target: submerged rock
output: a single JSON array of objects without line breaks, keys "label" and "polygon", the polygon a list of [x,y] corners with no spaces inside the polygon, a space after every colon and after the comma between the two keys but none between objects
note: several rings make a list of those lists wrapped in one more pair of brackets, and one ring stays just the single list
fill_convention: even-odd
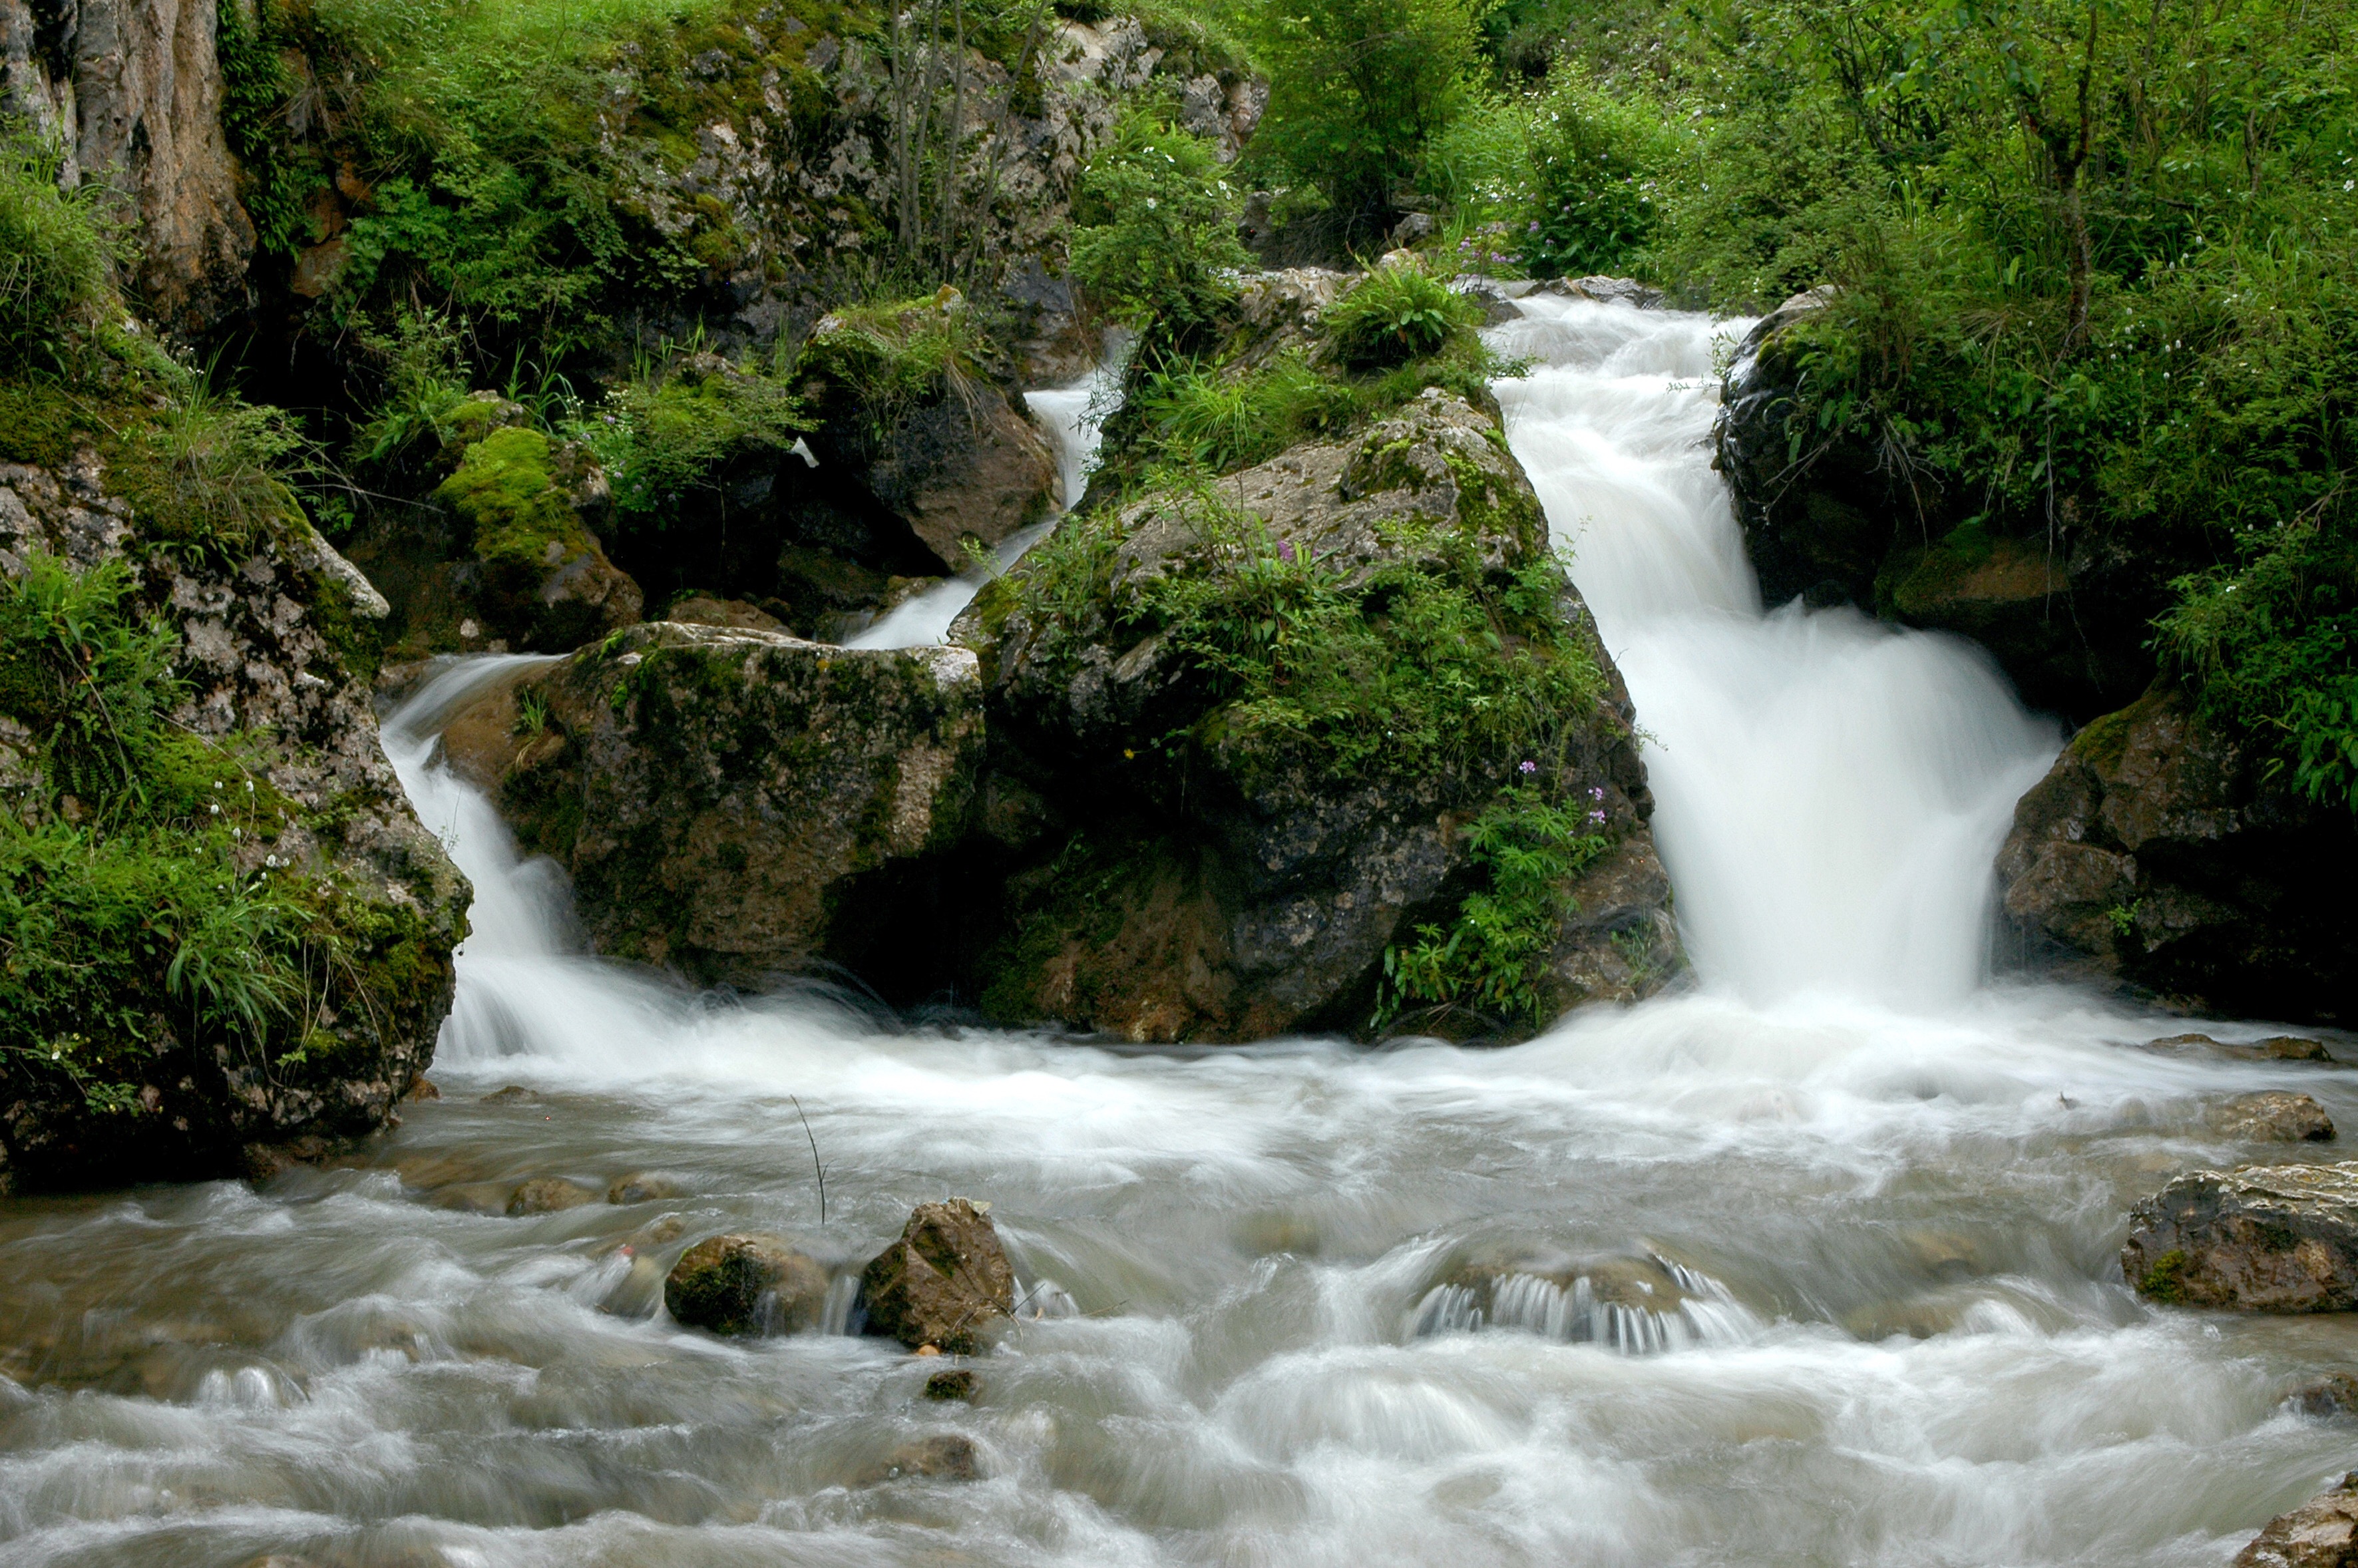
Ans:
[{"label": "submerged rock", "polygon": [[2215,1108],[2212,1116],[2212,1127],[2223,1135],[2250,1141],[2298,1142],[2332,1141],[2336,1135],[2335,1125],[2324,1108],[2309,1096],[2284,1091],[2265,1091],[2239,1097]]},{"label": "submerged rock", "polygon": [[2337,1372],[2323,1376],[2296,1388],[2288,1394],[2285,1402],[2298,1413],[2317,1418],[2339,1417],[2358,1415],[2358,1377],[2346,1372]]},{"label": "submerged rock", "polygon": [[978,1376],[972,1369],[956,1368],[932,1373],[923,1387],[924,1398],[938,1401],[971,1401],[978,1390]]},{"label": "submerged rock", "polygon": [[599,1195],[590,1188],[563,1178],[536,1178],[524,1183],[514,1190],[504,1209],[508,1217],[519,1217],[562,1211],[599,1202]]},{"label": "submerged rock", "polygon": [[2358,1568],[2358,1471],[2353,1471],[2336,1487],[2299,1508],[2272,1520],[2234,1560],[2233,1568]]},{"label": "submerged rock", "polygon": [[2246,747],[2203,722],[2180,693],[2159,686],[2129,707],[2088,725],[2017,806],[2012,830],[1998,858],[2005,910],[2037,957],[2090,969],[2223,1012],[2330,1021],[2345,1017],[2358,990],[2358,912],[2346,892],[2358,879],[2358,832],[2348,811],[2311,805]]},{"label": "submerged rock", "polygon": [[2134,1208],[2121,1258],[2125,1277],[2140,1294],[2158,1303],[2271,1313],[2333,1312],[2358,1309],[2358,1162],[2329,1165],[2244,1166],[2231,1173],[2200,1171],[2182,1175]]},{"label": "submerged rock", "polygon": [[1707,1277],[1650,1253],[1574,1259],[1560,1253],[1512,1248],[1482,1251],[1456,1264],[1423,1296],[1414,1314],[1412,1332],[1422,1335],[1491,1327],[1524,1329],[1574,1343],[1593,1343],[1632,1353],[1657,1352],[1693,1342],[1704,1326],[1729,1304],[1725,1291]]},{"label": "submerged rock", "polygon": [[698,981],[751,985],[858,957],[893,914],[892,873],[955,847],[968,827],[982,741],[981,694],[973,654],[960,649],[845,650],[760,630],[657,622],[632,628],[488,697],[445,738],[455,767],[487,785],[525,849],[552,856],[571,873],[581,920],[593,948],[611,957],[676,968]]},{"label": "submerged rock", "polygon": [[633,1173],[615,1179],[607,1189],[606,1201],[612,1205],[631,1205],[684,1196],[687,1190],[686,1184],[675,1177],[662,1173]]},{"label": "submerged rock", "polygon": [[869,1264],[861,1276],[868,1333],[893,1337],[913,1349],[928,1346],[952,1354],[973,1354],[983,1348],[988,1335],[1013,1314],[1013,1275],[984,1206],[961,1197],[917,1206],[899,1238]]},{"label": "submerged rock", "polygon": [[889,1451],[879,1463],[860,1476],[860,1485],[871,1485],[891,1479],[919,1478],[964,1481],[976,1479],[980,1473],[978,1448],[971,1439],[959,1433],[939,1433],[904,1441]]},{"label": "submerged rock", "polygon": [[801,1332],[818,1326],[828,1288],[827,1273],[819,1264],[779,1237],[733,1233],[711,1238],[688,1249],[665,1280],[664,1301],[672,1316],[683,1325],[736,1336]]}]

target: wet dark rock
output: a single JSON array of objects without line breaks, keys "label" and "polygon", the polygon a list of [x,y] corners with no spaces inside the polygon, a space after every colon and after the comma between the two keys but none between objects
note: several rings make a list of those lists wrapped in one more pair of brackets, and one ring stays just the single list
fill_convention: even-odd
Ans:
[{"label": "wet dark rock", "polygon": [[[1120,630],[1149,585],[1178,575],[1236,570],[1182,495],[1146,494],[1107,520],[1111,551],[1101,589],[1073,612],[1025,607],[1030,558],[980,593],[952,635],[984,656],[995,773],[1016,778],[1048,804],[1042,830],[1007,881],[1007,933],[979,968],[982,1011],[1001,1023],[1067,1022],[1142,1042],[1253,1040],[1303,1028],[1365,1028],[1385,950],[1419,921],[1446,918],[1474,871],[1463,826],[1498,795],[1499,777],[1472,765],[1339,775],[1309,746],[1225,721],[1224,699],[1163,639]],[[1541,557],[1548,541],[1535,494],[1501,440],[1493,413],[1434,390],[1351,439],[1305,444],[1219,481],[1223,500],[1260,518],[1282,549],[1317,557],[1351,586],[1399,567],[1437,562],[1444,539],[1464,543],[1482,571],[1502,578]],[[1625,693],[1572,585],[1560,581],[1557,609],[1569,640],[1594,656],[1606,687],[1595,709],[1566,726],[1552,765],[1591,798],[1615,847],[1570,886],[1552,971],[1552,1009],[1650,995],[1682,965]],[[1341,290],[1341,276],[1303,269],[1249,279],[1246,308],[1275,341]],[[1420,1013],[1399,1021],[1402,1030],[1465,1035],[1499,1033],[1498,1020]],[[1161,761],[1176,735],[1194,737],[1182,765]]]},{"label": "wet dark rock", "polygon": [[694,594],[674,602],[663,611],[662,620],[677,623],[752,630],[772,633],[787,633],[787,627],[774,616],[743,600],[727,600],[702,594]]},{"label": "wet dark rock", "polygon": [[2249,1141],[2279,1142],[2330,1141],[2337,1136],[2334,1123],[2321,1106],[2309,1096],[2284,1091],[2266,1091],[2238,1097],[2217,1108],[2211,1116],[2213,1128],[2223,1135]]},{"label": "wet dark rock", "polygon": [[2352,1472],[2337,1486],[2294,1510],[2275,1519],[2234,1558],[2233,1568],[2358,1568],[2358,1472]]},{"label": "wet dark rock", "polygon": [[460,774],[486,784],[525,849],[552,856],[569,871],[586,935],[600,954],[676,968],[699,982],[754,986],[892,949],[899,881],[960,842],[968,827],[982,746],[982,697],[974,655],[963,649],[848,650],[752,629],[655,622],[635,627],[485,697],[444,736],[445,753]]},{"label": "wet dark rock", "polygon": [[2176,689],[2158,686],[2134,704],[2085,727],[2017,806],[2012,830],[1998,858],[2004,907],[2034,962],[2103,974],[2218,1012],[2331,1022],[2346,1016],[2358,988],[2358,910],[2347,892],[2358,880],[2358,827],[2349,811],[2310,804],[2246,745],[2205,723]]},{"label": "wet dark rock", "polygon": [[2134,1207],[2121,1260],[2125,1277],[2141,1295],[2163,1304],[2286,1314],[2347,1311],[2358,1306],[2358,1163],[2239,1168],[2232,1172],[2200,1171],[2182,1175]]},{"label": "wet dark rock", "polygon": [[504,1211],[511,1217],[557,1212],[596,1203],[600,1196],[591,1189],[563,1178],[535,1178],[521,1184],[513,1192]]},{"label": "wet dark rock", "polygon": [[867,1333],[893,1337],[913,1349],[928,1346],[951,1354],[974,1354],[985,1347],[987,1337],[1014,1312],[1013,1276],[984,1206],[961,1197],[917,1206],[899,1239],[869,1263],[862,1276]]},{"label": "wet dark rock", "polygon": [[954,1368],[933,1373],[927,1379],[923,1390],[924,1398],[939,1401],[955,1401],[972,1400],[978,1390],[978,1376],[972,1369]]},{"label": "wet dark rock", "polygon": [[827,1273],[818,1263],[780,1238],[752,1234],[732,1234],[711,1238],[690,1248],[679,1260],[665,1281],[663,1299],[673,1318],[684,1325],[734,1336],[802,1332],[818,1325],[828,1286]]},{"label": "wet dark rock", "polygon": [[2288,1393],[2284,1402],[2298,1413],[2315,1418],[2358,1416],[2358,1376],[2336,1371],[2298,1386]]},{"label": "wet dark rock", "polygon": [[438,1100],[441,1098],[440,1088],[428,1077],[420,1073],[412,1082],[401,1098],[406,1103]]},{"label": "wet dark rock", "polygon": [[612,1205],[630,1205],[686,1196],[688,1190],[687,1184],[676,1177],[662,1173],[633,1173],[615,1179],[607,1189],[606,1201]]},{"label": "wet dark rock", "polygon": [[511,1104],[537,1103],[541,1098],[536,1091],[524,1086],[509,1085],[481,1097],[481,1104]]},{"label": "wet dark rock", "polygon": [[894,1446],[875,1467],[861,1477],[861,1484],[871,1485],[892,1479],[916,1478],[964,1481],[977,1479],[980,1473],[978,1450],[972,1440],[961,1434],[942,1433],[907,1440]]}]

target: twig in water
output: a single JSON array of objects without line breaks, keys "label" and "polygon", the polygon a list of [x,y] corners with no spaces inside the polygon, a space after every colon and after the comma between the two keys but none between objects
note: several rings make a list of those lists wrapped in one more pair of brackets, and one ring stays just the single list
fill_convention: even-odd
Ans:
[{"label": "twig in water", "polygon": [[823,1227],[827,1222],[827,1201],[824,1169],[807,1118],[800,1105],[798,1097],[790,1096],[790,1101],[795,1104],[811,1148],[817,1177],[821,1224]]}]

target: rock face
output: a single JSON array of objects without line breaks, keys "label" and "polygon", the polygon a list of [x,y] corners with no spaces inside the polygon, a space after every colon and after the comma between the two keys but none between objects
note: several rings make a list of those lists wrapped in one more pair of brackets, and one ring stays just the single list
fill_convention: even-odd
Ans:
[{"label": "rock face", "polygon": [[2141,1294],[2165,1304],[2276,1313],[2343,1312],[2358,1306],[2358,1164],[2242,1167],[2231,1173],[2202,1171],[2180,1176],[2134,1209],[2121,1259],[2125,1276]]},{"label": "rock face", "polygon": [[243,267],[255,244],[255,232],[236,195],[236,168],[221,127],[222,77],[215,49],[218,10],[214,0],[0,0],[0,118],[14,117],[65,148],[67,182],[99,181],[117,193],[135,225],[140,254],[135,282],[154,319],[175,327],[202,330],[244,303]]},{"label": "rock face", "polygon": [[[1151,495],[1093,526],[1108,557],[1091,598],[1061,610],[1027,609],[1024,584],[1037,552],[981,594],[953,633],[986,656],[996,788],[983,825],[1018,860],[1008,884],[1012,931],[985,965],[984,1011],[1007,1022],[1062,1020],[1141,1041],[1248,1041],[1295,1029],[1366,1026],[1385,950],[1423,921],[1445,916],[1472,872],[1465,826],[1499,789],[1498,778],[1447,767],[1339,776],[1307,748],[1249,730],[1168,639],[1136,630],[1136,610],[1154,583],[1252,569],[1253,554],[1220,545],[1185,496]],[[1438,552],[1466,551],[1467,570],[1503,575],[1527,568],[1546,547],[1538,503],[1487,412],[1434,391],[1352,440],[1304,446],[1217,482],[1222,503],[1249,514],[1283,559],[1314,559],[1337,575],[1341,593]],[[1553,1004],[1645,996],[1680,965],[1665,878],[1645,825],[1651,805],[1629,730],[1627,701],[1571,585],[1557,576],[1555,612],[1593,652],[1608,688],[1595,712],[1568,718],[1556,766],[1578,784],[1616,846],[1570,889],[1555,965]],[[1265,289],[1270,309],[1293,309]]]},{"label": "rock face", "polygon": [[828,1286],[827,1274],[819,1264],[778,1237],[732,1234],[711,1238],[688,1249],[666,1278],[664,1295],[666,1308],[678,1323],[729,1336],[806,1332],[818,1325]]},{"label": "rock face", "polygon": [[2358,977],[2358,920],[2345,892],[2358,875],[2358,835],[2348,812],[2318,807],[2299,797],[2243,747],[2203,723],[2177,691],[2159,687],[2128,708],[2087,726],[2017,806],[2014,827],[1998,860],[2005,908],[2038,957],[2068,957],[2096,970],[2222,1012],[2329,1022],[2348,1016]]},{"label": "rock face", "polygon": [[868,1264],[862,1277],[867,1333],[896,1338],[912,1348],[929,1346],[949,1354],[973,1354],[984,1347],[988,1335],[1014,1313],[1013,1275],[984,1206],[961,1198],[917,1206],[899,1239]]},{"label": "rock face", "polygon": [[[192,1033],[182,1016],[143,1021],[150,1051],[135,1086],[144,1115],[94,1112],[75,1083],[36,1070],[20,1051],[0,1060],[0,1189],[213,1176],[247,1166],[263,1171],[385,1125],[428,1061],[452,995],[451,947],[463,936],[470,890],[435,838],[418,823],[378,743],[359,627],[385,608],[357,573],[296,516],[283,520],[273,538],[236,561],[152,548],[132,507],[110,493],[98,459],[88,453],[59,470],[0,463],[0,578],[16,579],[36,551],[59,557],[80,570],[119,558],[135,569],[136,603],[178,636],[186,698],[172,720],[190,736],[254,748],[256,780],[284,803],[266,828],[236,839],[230,867],[241,879],[300,878],[306,887],[331,887],[351,989],[316,1016],[300,1058],[265,1063],[244,1042]],[[47,808],[25,770],[39,741],[9,715],[0,696],[0,779],[10,810],[33,826]]]},{"label": "rock face", "polygon": [[2036,536],[1994,534],[1977,519],[1978,498],[1943,493],[1920,474],[1898,467],[1880,446],[1793,426],[1803,370],[1799,351],[1807,324],[1833,297],[1823,288],[1791,297],[1758,323],[1740,346],[1723,392],[1714,464],[1726,477],[1765,600],[1773,606],[1799,596],[1813,606],[1849,602],[1892,621],[1972,636],[1991,650],[2031,706],[2086,719],[2131,698],[2152,676],[2147,622],[2161,606],[2161,588],[2073,530],[2041,529]]},{"label": "rock face", "polygon": [[924,545],[953,572],[968,568],[965,541],[993,546],[1044,515],[1054,496],[1056,476],[1055,459],[1040,429],[997,388],[987,388],[968,399],[946,397],[900,420],[884,444],[885,453],[869,470],[870,489],[903,518]]},{"label": "rock face", "polygon": [[2358,1568],[2358,1472],[2352,1472],[2341,1484],[2292,1511],[2272,1520],[2234,1560],[2233,1568]]},{"label": "rock face", "polygon": [[446,752],[460,772],[492,790],[525,848],[553,856],[571,872],[582,921],[594,949],[615,957],[676,968],[701,983],[758,984],[832,960],[858,964],[876,943],[925,938],[882,925],[899,905],[894,879],[957,845],[968,826],[982,745],[981,692],[974,655],[959,649],[845,650],[756,629],[656,622],[632,627],[488,697],[445,732]]}]

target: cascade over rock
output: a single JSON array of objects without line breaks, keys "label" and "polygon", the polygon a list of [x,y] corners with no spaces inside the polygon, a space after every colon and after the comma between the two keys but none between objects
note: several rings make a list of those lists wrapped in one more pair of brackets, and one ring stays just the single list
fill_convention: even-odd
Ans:
[{"label": "cascade over rock", "polygon": [[699,982],[752,985],[861,957],[898,905],[890,875],[957,845],[968,825],[981,752],[981,694],[973,654],[959,649],[847,650],[752,627],[654,622],[631,627],[557,664],[521,674],[459,715],[444,736],[447,753],[460,773],[492,792],[525,849],[552,856],[571,873],[583,925],[595,951],[676,968]]},{"label": "cascade over rock", "polygon": [[[336,887],[342,965],[354,988],[315,1016],[299,1056],[271,1062],[244,1041],[195,1030],[184,1014],[135,1020],[147,1052],[136,1087],[140,1113],[95,1110],[74,1082],[26,1071],[27,1052],[0,1054],[0,1189],[213,1177],[243,1168],[265,1172],[384,1126],[428,1063],[454,990],[452,949],[464,934],[471,891],[434,836],[421,825],[381,750],[368,687],[349,651],[365,639],[353,622],[384,615],[386,607],[362,577],[298,518],[285,519],[276,537],[228,563],[200,551],[157,549],[130,505],[109,492],[99,460],[88,452],[61,470],[0,463],[0,577],[17,579],[36,551],[59,557],[78,569],[124,559],[136,570],[138,605],[180,636],[187,699],[172,722],[200,738],[243,735],[267,761],[262,782],[286,803],[273,836],[242,837],[231,869],[238,877],[298,879]],[[29,826],[38,822],[40,757],[46,741],[14,716],[0,694],[0,798]]]},{"label": "cascade over rock", "polygon": [[2347,811],[2309,803],[2244,745],[2203,721],[2177,689],[2158,685],[2133,705],[2090,723],[2058,757],[2049,774],[2023,797],[1998,861],[2005,909],[2039,959],[2059,959],[2224,1011],[2320,1022],[2348,1018],[2358,971],[2358,925],[2347,892],[2358,875],[2358,838]]},{"label": "cascade over rock", "polygon": [[[1000,830],[1018,861],[1008,883],[1008,935],[986,962],[985,1011],[1004,1022],[1060,1020],[1142,1041],[1238,1041],[1311,1027],[1364,1028],[1386,948],[1444,913],[1472,871],[1465,827],[1500,787],[1469,759],[1408,775],[1338,776],[1305,748],[1229,718],[1221,696],[1164,637],[1125,635],[1122,624],[1148,585],[1173,577],[1250,569],[1208,531],[1188,496],[1164,492],[1131,503],[1105,532],[1111,560],[1086,600],[1043,615],[1018,591],[1036,556],[980,595],[953,633],[983,655],[997,773],[1023,802]],[[1547,546],[1538,504],[1489,412],[1432,390],[1355,439],[1304,445],[1217,482],[1217,493],[1267,529],[1273,548],[1325,563],[1357,584],[1425,551],[1467,547],[1492,574],[1528,566]],[[1555,612],[1603,671],[1607,691],[1592,714],[1567,716],[1561,769],[1594,795],[1615,849],[1571,887],[1551,972],[1552,1012],[1587,1000],[1632,1000],[1655,990],[1681,962],[1667,885],[1646,825],[1651,808],[1622,689],[1576,591],[1558,575]],[[1190,735],[1176,769],[1152,760],[1179,734]]]}]

